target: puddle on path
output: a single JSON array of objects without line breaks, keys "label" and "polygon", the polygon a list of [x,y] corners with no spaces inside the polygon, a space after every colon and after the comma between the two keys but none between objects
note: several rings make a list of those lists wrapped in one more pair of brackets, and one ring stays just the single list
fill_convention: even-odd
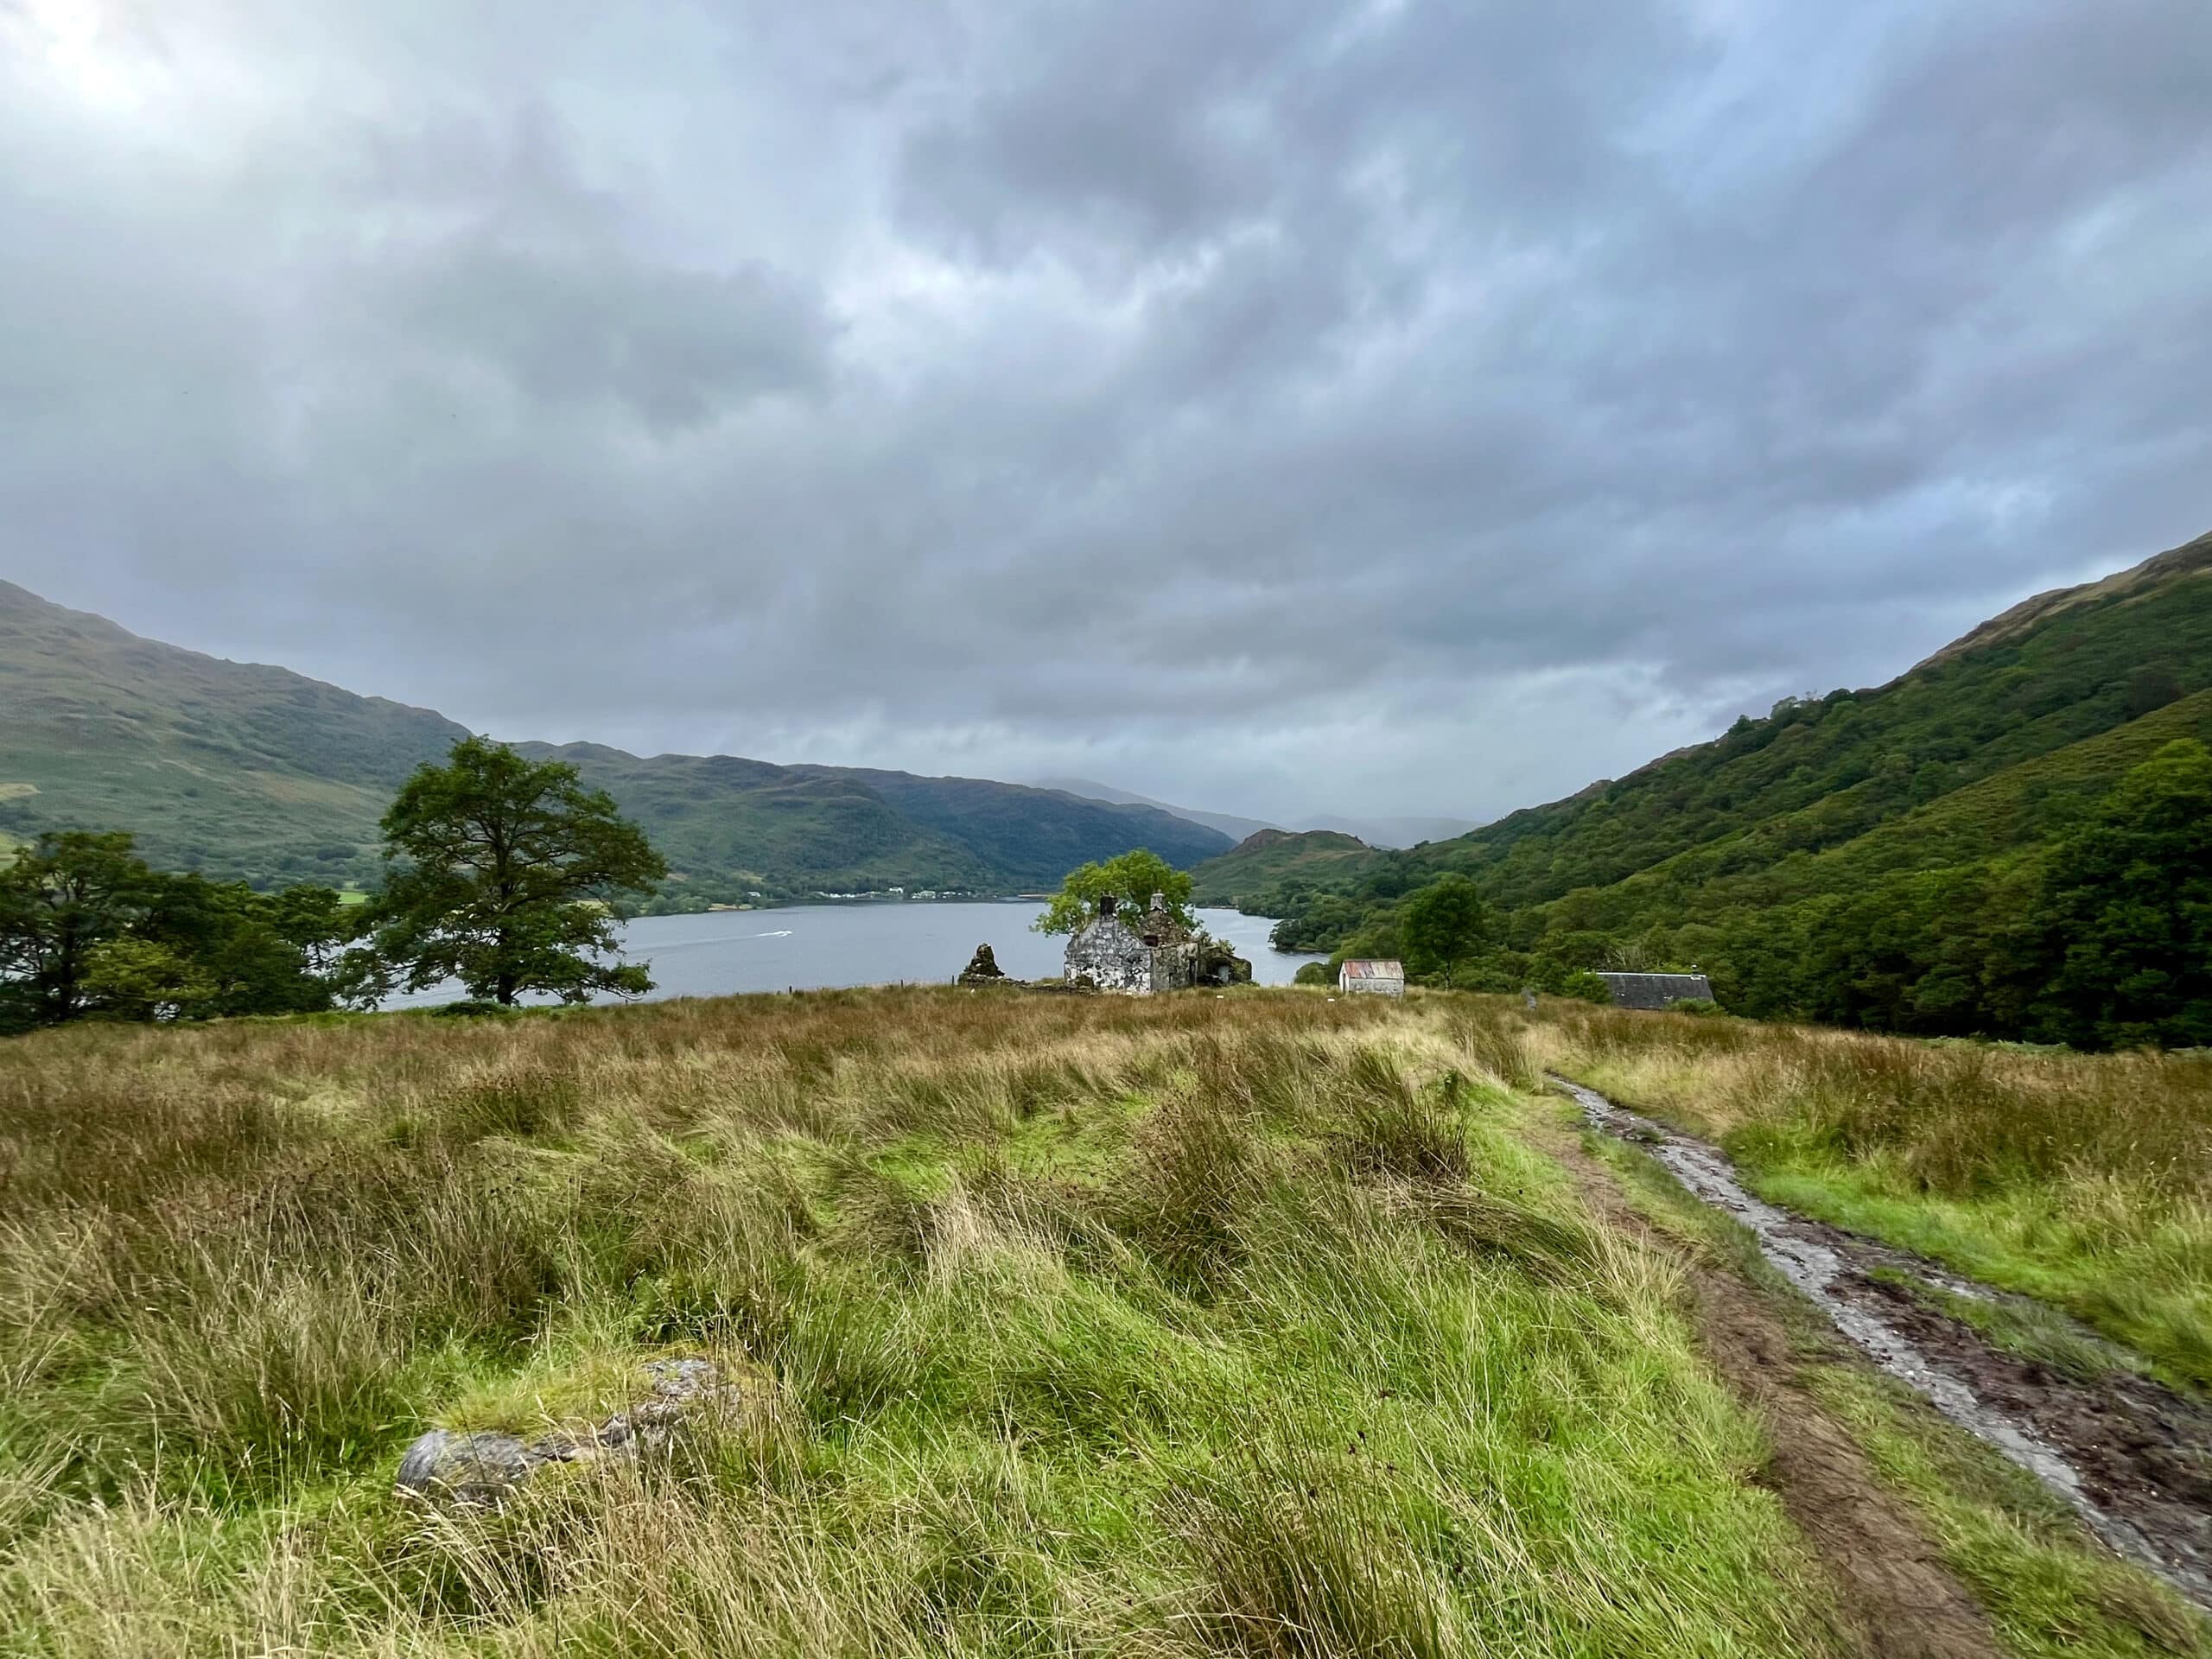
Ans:
[{"label": "puddle on path", "polygon": [[2088,1382],[1991,1346],[1974,1328],[1872,1274],[1881,1269],[1952,1294],[1987,1300],[2013,1300],[1904,1253],[1773,1207],[1748,1192],[1719,1149],[1618,1107],[1595,1091],[1556,1075],[1552,1081],[1577,1102],[1592,1128],[1648,1151],[1698,1198],[1736,1220],[1753,1233],[1765,1258],[1880,1368],[1910,1385],[1948,1418],[1999,1450],[2064,1499],[2114,1552],[2153,1571],[2197,1606],[2212,1613],[2212,1410],[2139,1376],[2119,1372]]}]

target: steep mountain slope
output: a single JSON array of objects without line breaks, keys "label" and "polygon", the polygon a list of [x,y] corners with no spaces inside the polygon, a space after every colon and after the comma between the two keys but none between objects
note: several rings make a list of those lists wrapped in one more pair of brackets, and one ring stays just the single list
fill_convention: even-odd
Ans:
[{"label": "steep mountain slope", "polygon": [[[104,619],[55,606],[0,582],[0,834],[23,839],[46,828],[128,828],[156,863],[254,880],[372,880],[376,819],[415,766],[442,755],[466,728],[430,711],[356,695],[277,667],[229,662],[137,637]],[[635,756],[595,745],[519,745],[528,753],[568,759],[645,825],[681,877],[668,890],[671,904],[885,887],[1022,891],[1055,881],[1071,865],[1147,845],[1177,864],[1194,863],[1230,846],[1230,837],[1147,806],[1123,806],[986,781],[766,763],[732,757]]]},{"label": "steep mountain slope", "polygon": [[15,585],[0,582],[0,830],[22,837],[45,828],[130,828],[163,863],[224,875],[345,877],[370,872],[365,845],[392,791],[420,761],[442,754],[466,729],[430,711],[350,693],[277,667],[229,662],[142,639],[99,617],[54,606]]},{"label": "steep mountain slope", "polygon": [[1388,944],[1403,896],[1451,870],[1472,876],[1501,917],[1495,972],[1516,982],[1549,963],[1592,966],[1606,950],[1704,966],[1732,1007],[1920,1030],[2006,1029],[1997,987],[2050,846],[2087,821],[2127,772],[2177,738],[2212,742],[2212,535],[2098,582],[2036,596],[1974,630],[1884,687],[1780,703],[1765,720],[1743,719],[1724,736],[1453,840],[1405,852],[1283,865],[1269,878],[1241,848],[1194,872],[1201,891],[1231,894],[1248,910],[1287,917],[1301,943]]},{"label": "steep mountain slope", "polygon": [[1557,898],[1575,888],[1606,886],[1694,849],[1729,843],[1721,874],[1839,844],[1963,786],[2142,716],[2212,683],[2212,534],[2097,583],[2041,595],[1982,626],[1885,687],[1782,704],[1764,721],[1740,720],[1730,733],[1563,801],[1514,814],[1471,835],[1403,855],[1408,869],[1478,873],[1497,900],[1518,906]]},{"label": "steep mountain slope", "polygon": [[1605,886],[1692,849],[1743,836],[1735,868],[1838,843],[1978,779],[2116,727],[2212,683],[2212,535],[2097,584],[2033,599],[1882,688],[1782,704],[1764,721],[1742,720],[1727,734],[1553,804],[1516,813],[1471,835],[1404,855],[1411,868],[1480,870],[1501,900],[1536,903],[1579,887]]},{"label": "steep mountain slope", "polygon": [[1200,865],[1193,872],[1195,898],[1201,903],[1235,904],[1290,881],[1336,887],[1380,860],[1376,851],[1350,835],[1327,830],[1297,832],[1262,829],[1227,852]]}]

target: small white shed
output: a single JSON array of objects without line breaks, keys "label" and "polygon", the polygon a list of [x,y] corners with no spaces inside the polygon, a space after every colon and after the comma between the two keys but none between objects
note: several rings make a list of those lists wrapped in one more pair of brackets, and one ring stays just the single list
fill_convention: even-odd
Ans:
[{"label": "small white shed", "polygon": [[1405,973],[1402,963],[1395,959],[1345,960],[1339,970],[1339,991],[1344,995],[1365,994],[1402,997],[1405,991]]}]

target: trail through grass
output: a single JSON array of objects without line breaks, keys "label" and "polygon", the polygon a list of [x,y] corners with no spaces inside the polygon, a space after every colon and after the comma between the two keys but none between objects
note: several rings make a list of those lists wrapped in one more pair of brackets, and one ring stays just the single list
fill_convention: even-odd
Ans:
[{"label": "trail through grass", "polygon": [[1722,1143],[1764,1198],[1938,1260],[1975,1279],[2060,1306],[2149,1360],[2167,1381],[2212,1389],[2212,1056],[2199,1054],[2088,1056],[2000,1046],[1918,1042],[1820,1030],[1548,1006],[1527,1033],[1544,1059],[1627,1104]]}]

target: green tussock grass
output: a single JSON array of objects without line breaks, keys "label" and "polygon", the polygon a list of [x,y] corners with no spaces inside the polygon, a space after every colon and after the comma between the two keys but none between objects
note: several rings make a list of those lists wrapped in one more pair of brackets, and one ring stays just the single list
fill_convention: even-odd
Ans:
[{"label": "green tussock grass", "polygon": [[2069,1510],[2030,1476],[1923,1407],[1903,1386],[1859,1370],[1838,1367],[1808,1370],[1806,1381],[1827,1408],[1849,1427],[1884,1479],[1912,1501],[1953,1571],[1975,1591],[2003,1641],[2024,1659],[2129,1659],[2161,1655],[2212,1656],[2212,1630],[2161,1585],[2103,1553],[2083,1547],[2079,1522]]},{"label": "green tussock grass", "polygon": [[[1510,1081],[1529,1064],[1510,1033],[1463,1043],[1440,1007],[1377,1009],[1290,995],[1138,1002],[874,993],[687,1003],[483,1022],[407,1020],[243,1022],[194,1031],[67,1030],[0,1047],[0,1654],[196,1652],[567,1655],[718,1654],[1820,1655],[1836,1649],[1824,1586],[1777,1501],[1755,1481],[1767,1448],[1695,1351],[1668,1260],[1592,1225],[1557,1166],[1527,1145]],[[609,1410],[644,1356],[711,1353],[756,1381],[752,1407],[643,1463],[555,1471],[496,1512],[423,1513],[387,1496],[397,1452],[425,1423],[524,1430]]]}]

